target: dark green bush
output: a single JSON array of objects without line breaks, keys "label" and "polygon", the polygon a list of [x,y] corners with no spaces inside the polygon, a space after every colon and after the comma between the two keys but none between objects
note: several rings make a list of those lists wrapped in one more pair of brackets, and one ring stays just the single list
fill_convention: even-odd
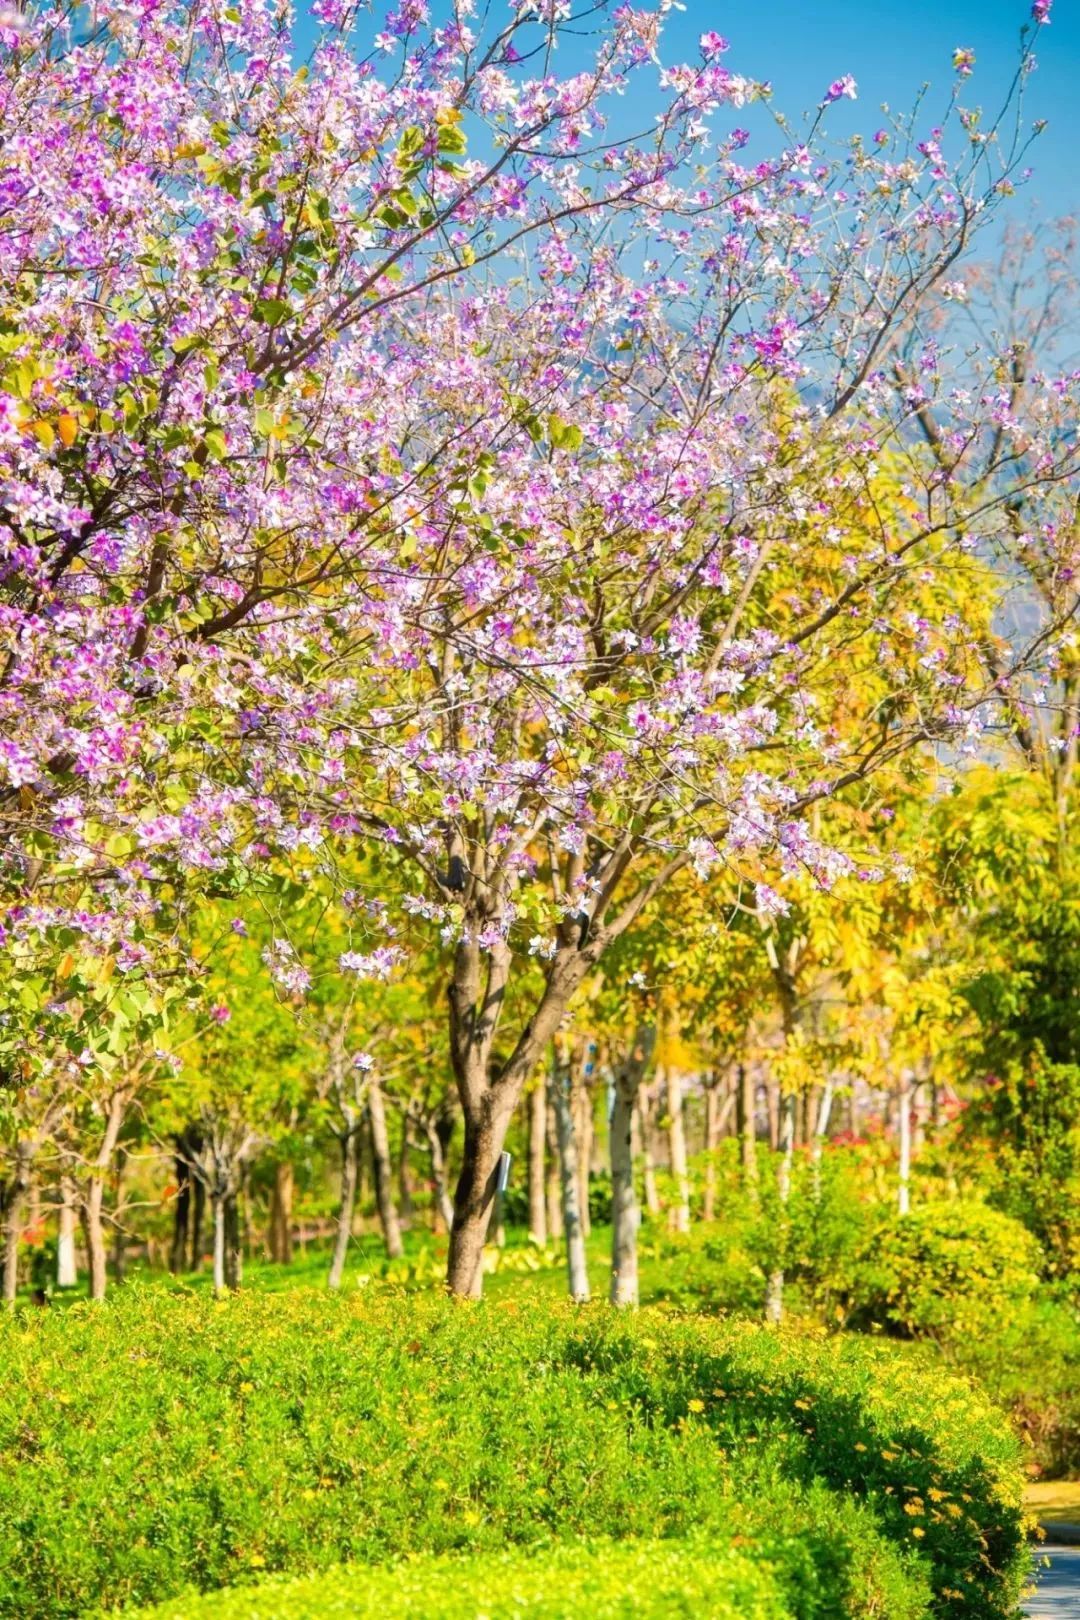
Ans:
[{"label": "dark green bush", "polygon": [[907,1366],[881,1346],[769,1332],[746,1323],[679,1320],[652,1310],[628,1319],[605,1310],[533,1309],[513,1299],[474,1307],[380,1289],[342,1298],[306,1292],[213,1301],[134,1286],[104,1306],[15,1315],[0,1326],[0,1615],[69,1616],[101,1603],[155,1602],[188,1589],[234,1584],[276,1571],[300,1574],[351,1559],[369,1562],[599,1536],[666,1538],[705,1534],[723,1547],[736,1535],[760,1545],[796,1620],[882,1615],[907,1620],[926,1614],[924,1579],[966,1620],[1010,1614],[1026,1566],[1016,1445],[1000,1419],[963,1384]]},{"label": "dark green bush", "polygon": [[872,1226],[864,1242],[855,1279],[852,1318],[857,1325],[878,1324],[906,1335],[963,1335],[992,1329],[998,1332],[1032,1296],[1038,1284],[1039,1250],[1030,1233],[1018,1222],[978,1201],[935,1201],[917,1206],[903,1218],[888,1212]]},{"label": "dark green bush", "polygon": [[179,1600],[144,1612],[148,1620],[400,1620],[474,1620],[481,1614],[492,1620],[564,1620],[571,1615],[589,1616],[589,1620],[628,1620],[709,1616],[711,1620],[790,1620],[792,1612],[767,1567],[741,1552],[675,1541],[559,1545],[530,1555],[516,1551],[492,1552],[480,1557],[440,1557],[380,1568],[340,1566],[319,1576]]}]

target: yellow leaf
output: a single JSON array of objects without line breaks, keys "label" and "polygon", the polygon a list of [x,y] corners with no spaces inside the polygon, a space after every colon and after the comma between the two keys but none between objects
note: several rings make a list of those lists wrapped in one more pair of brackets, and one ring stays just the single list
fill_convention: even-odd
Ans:
[{"label": "yellow leaf", "polygon": [[38,441],[46,450],[52,449],[55,443],[55,434],[51,425],[42,419],[31,424],[31,430]]},{"label": "yellow leaf", "polygon": [[78,423],[74,416],[66,412],[61,414],[58,420],[58,430],[60,438],[65,448],[69,448],[74,444],[78,431]]}]

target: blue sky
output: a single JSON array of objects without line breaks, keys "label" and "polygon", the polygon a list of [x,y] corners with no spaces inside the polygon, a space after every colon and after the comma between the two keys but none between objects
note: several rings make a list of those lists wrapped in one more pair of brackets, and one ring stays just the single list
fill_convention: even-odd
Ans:
[{"label": "blue sky", "polygon": [[[773,83],[773,106],[793,120],[817,105],[831,80],[849,72],[858,80],[859,98],[854,105],[845,101],[829,113],[829,128],[837,134],[875,130],[879,104],[887,101],[896,112],[909,109],[925,81],[934,86],[929,108],[943,107],[953,83],[952,52],[958,46],[974,48],[978,64],[963,98],[965,105],[981,105],[988,116],[999,109],[1019,60],[1020,27],[1029,19],[1030,0],[755,0],[735,5],[726,0],[683,0],[685,9],[669,18],[662,55],[667,61],[698,60],[698,37],[709,29],[723,34],[732,45],[723,62],[732,71]],[[1080,208],[1080,0],[1054,0],[1052,24],[1041,32],[1036,53],[1039,66],[1028,84],[1026,116],[1049,120],[1030,161],[1036,173],[1012,213],[1055,216]],[[371,12],[359,14],[359,43],[365,47],[392,0],[374,0]],[[626,134],[646,123],[651,110],[639,98],[624,110],[612,108],[614,128],[629,114]],[[729,119],[751,127],[755,154],[768,123],[751,108]],[[300,19],[295,36],[301,51],[312,43],[304,0],[297,0]],[[577,66],[574,43],[567,41],[556,70],[571,71]],[[493,14],[502,19],[506,0],[493,0]],[[727,121],[717,113],[713,124],[719,133]],[[776,149],[774,134],[761,151]]]},{"label": "blue sky", "polygon": [[[911,105],[920,85],[928,80],[946,96],[952,81],[951,56],[956,45],[974,48],[978,63],[965,101],[996,108],[1009,83],[1019,55],[1019,30],[1030,14],[1027,0],[800,0],[757,0],[751,5],[685,0],[686,9],[669,24],[666,55],[687,57],[703,30],[716,29],[732,42],[724,64],[734,71],[772,80],[775,105],[792,117],[816,104],[832,78],[851,72],[859,84],[859,102],[829,119],[833,128],[871,128],[875,109],[884,100],[899,110]],[[1030,116],[1049,119],[1049,126],[1036,145],[1028,197],[1044,213],[1058,214],[1080,207],[1080,0],[1055,0],[1051,26],[1041,32],[1036,53],[1038,66],[1029,83],[1025,105]]]}]

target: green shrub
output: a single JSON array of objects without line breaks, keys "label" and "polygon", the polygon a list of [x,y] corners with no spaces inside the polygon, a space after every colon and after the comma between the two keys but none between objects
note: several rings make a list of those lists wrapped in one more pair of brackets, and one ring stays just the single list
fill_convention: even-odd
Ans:
[{"label": "green shrub", "polygon": [[527,1616],[532,1620],[563,1620],[572,1615],[590,1616],[590,1620],[631,1620],[708,1614],[712,1620],[790,1620],[792,1612],[767,1568],[741,1553],[683,1542],[565,1544],[530,1555],[503,1551],[470,1558],[428,1558],[383,1568],[337,1567],[320,1576],[172,1602],[144,1612],[147,1620],[359,1620],[473,1620],[480,1614],[498,1620]]},{"label": "green shrub", "polygon": [[976,1166],[983,1191],[990,1203],[1024,1224],[1039,1240],[1047,1271],[1061,1277],[1080,1266],[1080,1065],[1049,1062],[1037,1047],[1023,1067],[1007,1065],[1002,1078],[985,1090],[964,1112],[958,1140]]},{"label": "green shrub", "polygon": [[1048,1478],[1080,1478],[1080,1304],[1063,1292],[1060,1297],[1041,1297],[1023,1306],[994,1332],[954,1335],[941,1342],[940,1353],[950,1365],[977,1377],[991,1399],[1009,1412],[1031,1447],[1031,1460]]},{"label": "green shrub", "polygon": [[338,1297],[301,1291],[221,1301],[132,1286],[107,1305],[11,1316],[0,1327],[0,1615],[70,1616],[102,1603],[151,1603],[184,1591],[323,1569],[334,1563],[529,1547],[567,1538],[747,1537],[764,1555],[796,1620],[882,1615],[907,1620],[926,1614],[926,1578],[965,1620],[1010,1614],[1026,1565],[1016,1444],[999,1418],[963,1384],[906,1366],[884,1346],[774,1333],[743,1323],[676,1319],[656,1310],[625,1318],[606,1309],[530,1308],[513,1299],[474,1307],[382,1289]]},{"label": "green shrub", "polygon": [[852,1316],[857,1325],[876,1323],[906,1335],[967,1334],[989,1328],[997,1331],[1028,1302],[1037,1286],[1040,1257],[1036,1242],[1020,1223],[976,1200],[919,1204],[906,1216],[884,1215],[869,1232],[859,1259]]}]

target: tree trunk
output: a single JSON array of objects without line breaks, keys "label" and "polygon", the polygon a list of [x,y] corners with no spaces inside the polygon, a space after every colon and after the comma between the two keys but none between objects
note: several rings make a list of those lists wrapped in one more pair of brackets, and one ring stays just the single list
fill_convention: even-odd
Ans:
[{"label": "tree trunk", "polygon": [[118,1157],[113,1182],[113,1273],[116,1284],[122,1282],[126,1276],[127,1234],[120,1217],[122,1199],[123,1173],[127,1155],[122,1149]]},{"label": "tree trunk", "polygon": [[528,1098],[528,1219],[530,1240],[542,1248],[547,1245],[547,1212],[545,1194],[546,1095],[543,1083],[537,1083]]},{"label": "tree trunk", "polygon": [[72,1177],[66,1175],[61,1178],[60,1189],[60,1202],[58,1214],[57,1270],[56,1281],[59,1290],[77,1286],[78,1280],[75,1239],[77,1224],[77,1186]]},{"label": "tree trunk", "polygon": [[102,1215],[105,1180],[114,1155],[126,1111],[127,1099],[123,1091],[116,1091],[110,1099],[102,1138],[88,1176],[83,1205],[83,1216],[88,1254],[89,1280],[89,1297],[96,1302],[105,1298],[107,1285],[106,1254]]},{"label": "tree trunk", "polygon": [[449,1190],[447,1169],[443,1139],[436,1124],[425,1124],[424,1129],[429,1148],[436,1201],[436,1211],[445,1231],[450,1232],[453,1220],[453,1202]]},{"label": "tree trunk", "polygon": [[820,1203],[822,1198],[821,1169],[823,1149],[828,1129],[835,1088],[831,1078],[822,1089],[820,1104],[815,1123],[812,1153],[812,1183],[814,1203]]},{"label": "tree trunk", "polygon": [[719,1126],[720,1100],[715,1079],[705,1087],[705,1155],[702,1218],[708,1223],[715,1219],[716,1184],[716,1169],[715,1156],[719,1143]]},{"label": "tree trunk", "polygon": [[688,1234],[690,1230],[690,1186],[683,1105],[682,1076],[669,1064],[666,1077],[666,1091],[670,1161],[675,1195],[670,1215],[672,1227],[679,1233]]},{"label": "tree trunk", "polygon": [[481,1298],[483,1252],[494,1203],[498,1165],[509,1120],[506,1110],[496,1111],[491,1091],[480,1092],[479,1106],[464,1108],[464,1144],[462,1165],[454,1197],[454,1210],[449,1249],[447,1282],[450,1292],[461,1297]]},{"label": "tree trunk", "polygon": [[412,1228],[414,1211],[414,1190],[411,1155],[411,1141],[408,1118],[403,1115],[398,1165],[399,1223],[402,1230],[407,1231]]},{"label": "tree trunk", "polygon": [[580,1184],[578,1158],[568,1065],[557,1062],[553,1065],[551,1085],[558,1137],[563,1219],[566,1247],[569,1293],[575,1302],[583,1303],[589,1300],[590,1294],[580,1202]]},{"label": "tree trunk", "polygon": [[780,1116],[781,1108],[780,1087],[775,1081],[768,1081],[766,1088],[769,1148],[774,1152],[778,1151],[780,1145],[781,1125]]},{"label": "tree trunk", "polygon": [[633,1150],[633,1116],[636,1103],[636,1089],[623,1084],[620,1076],[615,1085],[609,1129],[609,1144],[612,1184],[612,1265],[610,1300],[614,1306],[637,1306],[639,1299],[637,1234],[641,1222],[634,1181]]},{"label": "tree trunk", "polygon": [[642,1144],[645,1207],[650,1217],[658,1217],[662,1207],[658,1189],[656,1171],[656,1098],[651,1089],[642,1094],[638,1112]]},{"label": "tree trunk", "polygon": [[782,1098],[780,1163],[778,1169],[778,1190],[781,1212],[778,1234],[779,1256],[777,1263],[768,1280],[766,1302],[766,1320],[776,1325],[781,1321],[783,1312],[784,1260],[788,1231],[787,1208],[790,1196],[793,1158],[796,1105],[797,1100],[794,1093],[788,1093]]},{"label": "tree trunk", "polygon": [[635,1122],[639,1114],[642,1082],[652,1057],[656,1039],[655,1026],[637,1030],[626,1062],[615,1072],[609,1124],[609,1146],[612,1182],[612,1273],[610,1289],[610,1303],[620,1307],[637,1305],[639,1298],[638,1257],[637,1243],[640,1219],[634,1176]]},{"label": "tree trunk", "polygon": [[546,1086],[541,1085],[540,1089],[545,1098],[546,1179],[545,1187],[546,1223],[549,1238],[555,1242],[562,1238],[563,1231],[559,1168],[558,1138],[554,1110]]},{"label": "tree trunk", "polygon": [[751,1071],[746,1065],[740,1065],[738,1079],[741,1098],[740,1114],[742,1123],[741,1140],[741,1161],[744,1190],[751,1208],[756,1209],[759,1204],[759,1177],[756,1135],[756,1089]]},{"label": "tree trunk", "polygon": [[275,1163],[271,1203],[269,1234],[269,1245],[271,1260],[279,1264],[289,1264],[292,1259],[292,1218],[294,1191],[294,1166],[290,1160],[282,1160]]},{"label": "tree trunk", "polygon": [[213,1287],[215,1295],[222,1296],[226,1293],[226,1238],[225,1195],[215,1189],[211,1196],[213,1231]]},{"label": "tree trunk", "polygon": [[910,1208],[910,1183],[912,1136],[911,1129],[912,1094],[909,1074],[905,1071],[901,1076],[897,1100],[898,1108],[899,1142],[898,1209],[900,1216],[908,1215]]},{"label": "tree trunk", "polygon": [[394,1200],[392,1162],[390,1152],[384,1098],[378,1080],[372,1075],[368,1089],[367,1102],[377,1206],[388,1259],[397,1260],[404,1252],[397,1210]]},{"label": "tree trunk", "polygon": [[342,1281],[351,1234],[358,1180],[359,1134],[356,1127],[349,1124],[341,1136],[342,1161],[338,1223],[328,1280],[328,1286],[332,1289],[339,1288]]},{"label": "tree trunk", "polygon": [[89,1298],[98,1301],[105,1299],[107,1287],[106,1250],[102,1216],[104,1181],[100,1174],[93,1174],[90,1178],[83,1206],[83,1221],[88,1260],[89,1282]]},{"label": "tree trunk", "polygon": [[583,1236],[587,1239],[591,1232],[591,1223],[589,1203],[590,1165],[592,1152],[594,1125],[594,1101],[592,1092],[583,1072],[576,1076],[572,1091],[573,1121],[577,1163],[578,1191],[578,1207]]},{"label": "tree trunk", "polygon": [[238,1190],[234,1189],[224,1199],[223,1221],[224,1229],[224,1277],[226,1289],[235,1292],[239,1290],[242,1282],[243,1262],[241,1209]]},{"label": "tree trunk", "polygon": [[206,1191],[201,1179],[196,1179],[193,1188],[191,1234],[191,1271],[201,1272],[203,1260],[203,1228],[205,1219]]},{"label": "tree trunk", "polygon": [[177,1180],[177,1194],[174,1206],[174,1218],[173,1237],[170,1251],[169,1268],[174,1275],[181,1272],[187,1267],[189,1229],[192,1207],[192,1179],[190,1169],[185,1160],[178,1157],[175,1161]]},{"label": "tree trunk", "polygon": [[4,1212],[5,1220],[3,1298],[5,1304],[12,1305],[16,1300],[18,1284],[18,1247],[22,1232],[22,1219],[24,1200],[30,1185],[34,1148],[32,1144],[20,1141],[16,1146],[13,1174],[8,1186]]}]

